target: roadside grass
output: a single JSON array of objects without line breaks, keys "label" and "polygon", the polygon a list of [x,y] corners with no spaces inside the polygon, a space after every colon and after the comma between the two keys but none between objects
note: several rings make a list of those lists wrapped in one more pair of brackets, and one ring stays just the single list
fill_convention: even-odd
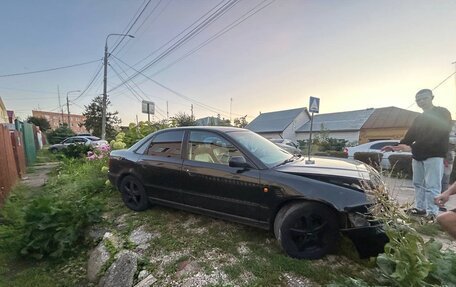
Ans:
[{"label": "roadside grass", "polygon": [[44,146],[43,149],[39,150],[37,154],[35,164],[39,164],[51,162],[55,162],[59,161],[59,155],[55,153],[53,153],[48,150],[48,146]]},{"label": "roadside grass", "polygon": [[[64,160],[51,172],[46,187],[32,189],[21,184],[17,185],[9,197],[8,202],[0,212],[0,286],[52,286],[96,286],[86,281],[88,252],[96,243],[81,239],[77,240],[71,248],[58,258],[46,258],[36,260],[20,256],[19,252],[23,244],[24,220],[24,211],[33,199],[45,196],[75,202],[81,197],[87,196],[103,209],[100,216],[102,220],[92,225],[112,232],[121,239],[121,248],[136,251],[138,247],[129,240],[130,233],[141,226],[154,235],[146,249],[140,250],[141,258],[138,263],[138,271],[147,270],[157,279],[156,286],[179,286],[190,274],[181,274],[182,269],[189,261],[198,265],[196,272],[210,278],[206,286],[288,286],[286,275],[314,284],[325,286],[372,286],[385,285],[374,260],[363,260],[358,258],[355,247],[348,238],[342,237],[339,252],[319,260],[299,260],[288,257],[280,248],[271,232],[225,221],[165,207],[154,206],[143,212],[133,212],[125,207],[118,192],[111,186],[105,186],[106,176],[100,171],[105,162],[86,162],[79,160]],[[434,235],[440,234],[440,230],[434,226],[422,225],[420,232]],[[107,241],[107,246],[111,256],[109,263],[114,262],[114,256],[120,249]],[[110,266],[106,263],[105,270]]]}]

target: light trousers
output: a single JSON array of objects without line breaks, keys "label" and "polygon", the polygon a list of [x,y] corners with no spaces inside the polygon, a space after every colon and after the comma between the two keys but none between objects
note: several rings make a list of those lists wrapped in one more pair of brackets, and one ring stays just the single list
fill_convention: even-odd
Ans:
[{"label": "light trousers", "polygon": [[435,157],[420,161],[413,159],[412,163],[413,177],[413,184],[415,188],[415,201],[417,209],[426,211],[428,215],[437,215],[439,210],[437,205],[434,204],[434,198],[440,194],[441,190],[441,186],[444,169],[443,158],[439,157]]}]

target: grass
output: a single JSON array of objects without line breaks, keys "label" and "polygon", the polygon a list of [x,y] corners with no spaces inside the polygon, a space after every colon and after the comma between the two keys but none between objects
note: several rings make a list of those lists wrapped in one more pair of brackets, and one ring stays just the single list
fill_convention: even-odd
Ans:
[{"label": "grass", "polygon": [[[356,284],[356,286],[381,285],[375,261],[358,259],[352,242],[342,236],[339,253],[314,261],[293,259],[285,255],[278,245],[272,233],[267,231],[160,206],[155,206],[143,212],[134,212],[126,208],[122,202],[118,193],[104,185],[105,178],[94,170],[100,167],[69,160],[56,167],[52,173],[46,186],[39,189],[31,189],[23,185],[16,186],[9,199],[12,204],[6,205],[2,213],[19,218],[24,207],[30,199],[47,193],[56,193],[63,196],[92,193],[104,208],[103,221],[97,225],[115,234],[121,242],[122,249],[136,250],[137,246],[128,240],[132,231],[141,226],[155,235],[147,248],[137,253],[142,255],[139,259],[137,274],[142,270],[147,270],[157,279],[156,286],[169,286],[182,285],[193,276],[203,276],[207,286],[286,286],[285,274],[314,284],[340,286]],[[86,268],[89,252],[98,242],[82,241],[69,253],[56,260],[37,261],[20,257],[17,251],[21,241],[19,236],[22,231],[3,223],[4,218],[0,218],[0,286],[91,286],[86,280]],[[178,275],[185,262],[194,262],[199,266],[195,274]],[[105,244],[111,256],[103,270],[107,270],[114,257],[120,250],[109,240]],[[441,232],[434,226],[420,225],[420,232],[433,236]]]}]

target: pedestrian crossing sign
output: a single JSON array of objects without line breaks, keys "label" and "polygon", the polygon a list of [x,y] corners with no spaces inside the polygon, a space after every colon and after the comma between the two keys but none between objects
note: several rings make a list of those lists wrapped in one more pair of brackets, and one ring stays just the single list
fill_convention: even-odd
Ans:
[{"label": "pedestrian crossing sign", "polygon": [[320,99],[315,97],[310,97],[309,104],[309,112],[315,113],[319,113],[319,105]]}]

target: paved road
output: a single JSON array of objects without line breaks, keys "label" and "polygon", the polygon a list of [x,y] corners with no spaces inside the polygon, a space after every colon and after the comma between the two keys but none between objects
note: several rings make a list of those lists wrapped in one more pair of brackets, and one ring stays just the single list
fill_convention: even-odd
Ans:
[{"label": "paved road", "polygon": [[[411,180],[405,179],[400,179],[388,177],[384,177],[384,181],[387,185],[391,195],[394,198],[401,204],[411,203],[414,207],[414,196],[415,198],[414,188]],[[450,199],[446,205],[447,209],[452,209],[456,208],[456,195],[450,197]]]}]

